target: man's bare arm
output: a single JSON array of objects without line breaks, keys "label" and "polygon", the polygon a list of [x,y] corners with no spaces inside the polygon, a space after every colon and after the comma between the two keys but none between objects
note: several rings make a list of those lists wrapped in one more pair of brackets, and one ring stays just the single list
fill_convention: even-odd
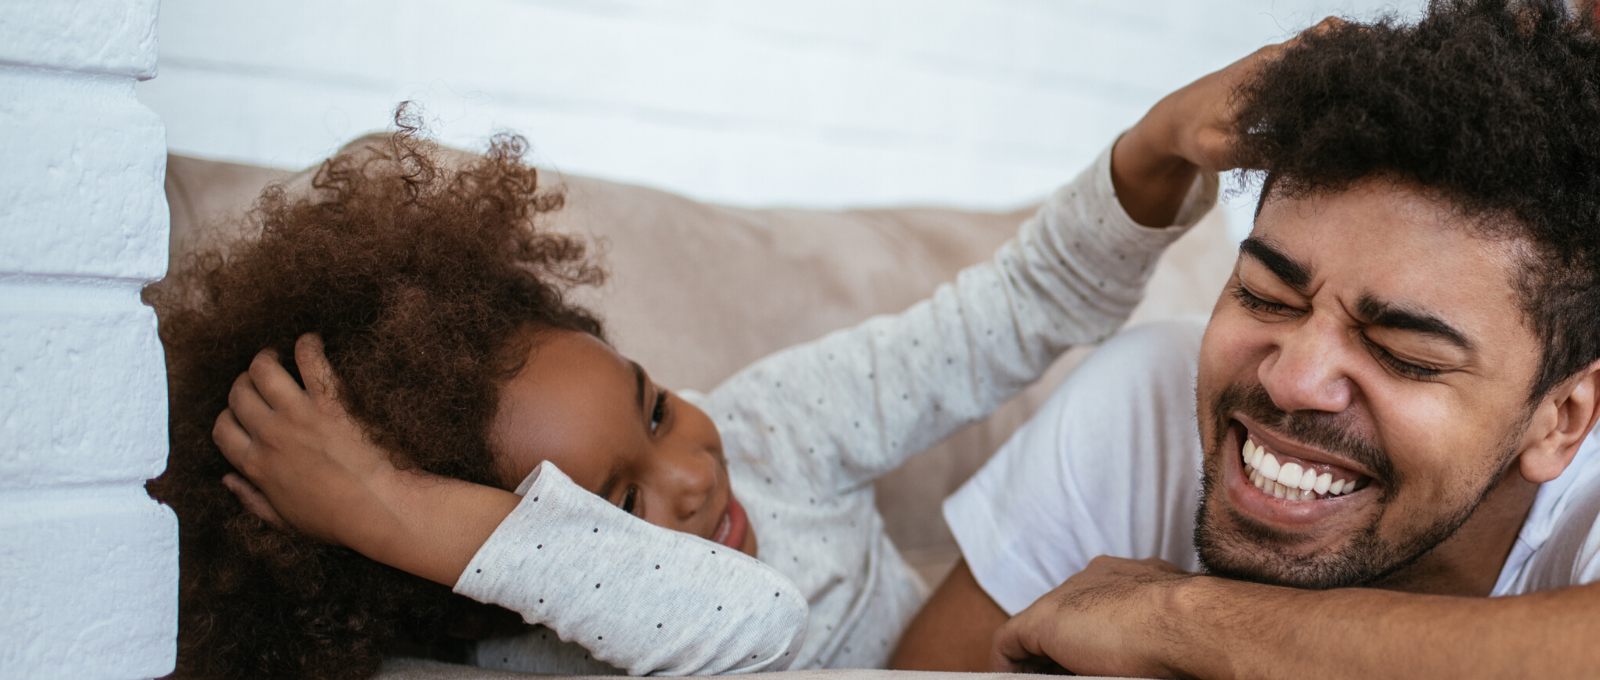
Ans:
[{"label": "man's bare arm", "polygon": [[986,671],[990,663],[991,641],[994,633],[1009,617],[977,583],[963,558],[954,567],[906,630],[891,660],[890,668],[901,670]]},{"label": "man's bare arm", "polygon": [[1089,567],[1001,627],[995,638],[995,669],[1009,670],[1031,666],[1033,658],[1048,657],[1077,674],[1217,678],[1345,677],[1358,678],[1479,677],[1586,678],[1600,667],[1600,583],[1519,596],[1479,598],[1411,594],[1373,589],[1308,591],[1185,574],[1165,562],[1097,558]]}]

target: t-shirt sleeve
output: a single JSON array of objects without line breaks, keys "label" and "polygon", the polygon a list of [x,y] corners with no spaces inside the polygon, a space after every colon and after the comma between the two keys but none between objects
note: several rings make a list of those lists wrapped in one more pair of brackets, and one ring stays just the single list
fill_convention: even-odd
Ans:
[{"label": "t-shirt sleeve", "polygon": [[1496,592],[1500,594],[1525,593],[1600,582],[1600,431],[1587,437],[1571,467],[1562,476],[1571,475],[1571,480],[1549,499],[1544,497],[1561,479],[1546,485],[1525,520],[1518,547],[1527,540],[1529,534],[1547,533],[1525,565],[1511,574],[1502,574],[1502,580],[1511,579],[1511,584],[1497,584]]},{"label": "t-shirt sleeve", "polygon": [[1571,586],[1600,582],[1600,430],[1589,434],[1582,446],[1582,466],[1573,482],[1571,497],[1557,512],[1555,540],[1577,545],[1571,564]]},{"label": "t-shirt sleeve", "polygon": [[[1583,541],[1573,568],[1573,586],[1600,582],[1600,515],[1600,502],[1591,503],[1590,510],[1596,511],[1584,519],[1589,523],[1589,529]],[[1600,501],[1600,495],[1595,498]]]},{"label": "t-shirt sleeve", "polygon": [[1102,554],[1133,558],[1160,557],[1191,571],[1197,567],[1192,536],[1199,491],[1200,454],[1193,392],[1203,320],[1190,319],[1142,325],[1113,337],[1083,361],[1031,419],[943,507],[945,517],[977,582],[1006,613],[1015,615]]},{"label": "t-shirt sleeve", "polygon": [[748,556],[695,536],[657,527],[624,512],[574,483],[551,463],[544,462],[517,491],[525,497],[475,555],[453,590],[462,595],[519,612],[528,623],[545,625],[563,640],[588,648],[594,658],[633,674],[689,675],[783,670],[792,662],[805,637],[809,606],[798,589],[774,569]]},{"label": "t-shirt sleeve", "polygon": [[[709,395],[706,409],[719,425],[729,452],[800,451],[798,473],[812,476],[820,486],[846,490],[865,484],[967,424],[984,417],[1042,373],[1054,359],[1071,346],[1100,341],[1120,327],[1142,296],[1144,286],[1163,249],[1202,217],[1215,203],[1217,176],[1207,173],[1196,180],[1173,229],[1138,226],[1123,210],[1111,184],[1109,147],[1088,170],[1056,192],[991,259],[962,271],[955,280],[900,314],[881,316],[763,359],[732,377]],[[784,462],[751,460],[752,466]]]}]

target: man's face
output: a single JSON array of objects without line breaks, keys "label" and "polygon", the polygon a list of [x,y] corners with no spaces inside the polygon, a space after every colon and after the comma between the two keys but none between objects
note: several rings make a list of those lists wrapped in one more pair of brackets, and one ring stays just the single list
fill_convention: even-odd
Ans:
[{"label": "man's face", "polygon": [[1524,324],[1512,285],[1517,260],[1513,243],[1474,237],[1447,205],[1404,187],[1373,180],[1341,193],[1299,199],[1274,198],[1264,205],[1203,339],[1197,391],[1202,440],[1205,445],[1204,496],[1198,518],[1197,545],[1206,568],[1222,575],[1303,587],[1333,587],[1370,583],[1408,565],[1453,534],[1504,476],[1523,445],[1529,392],[1541,346]]}]

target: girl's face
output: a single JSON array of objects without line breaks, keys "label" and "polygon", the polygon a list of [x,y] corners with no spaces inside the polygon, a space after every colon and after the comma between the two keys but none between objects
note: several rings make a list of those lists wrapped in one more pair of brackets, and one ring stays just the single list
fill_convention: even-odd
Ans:
[{"label": "girl's face", "polygon": [[564,330],[542,330],[529,339],[530,350],[520,371],[502,387],[499,408],[491,427],[491,444],[498,455],[504,488],[513,489],[541,462],[551,461],[579,485],[652,524],[706,538],[754,556],[758,553],[754,532],[732,493],[719,433],[707,414],[653,382],[643,368],[619,355],[609,345],[586,333]]}]

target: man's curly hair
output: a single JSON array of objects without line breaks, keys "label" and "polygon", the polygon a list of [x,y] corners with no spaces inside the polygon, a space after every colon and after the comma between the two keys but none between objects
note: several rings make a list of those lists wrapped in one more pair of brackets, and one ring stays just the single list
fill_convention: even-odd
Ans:
[{"label": "man's curly hair", "polygon": [[1242,110],[1235,127],[1245,154],[1267,171],[1262,199],[1339,192],[1372,177],[1413,185],[1454,205],[1482,236],[1523,239],[1532,250],[1515,281],[1525,321],[1543,344],[1543,365],[1533,382],[1530,399],[1537,399],[1600,356],[1600,47],[1593,8],[1574,16],[1560,0],[1434,0],[1420,22],[1406,26],[1392,17],[1368,24],[1350,23],[1307,33],[1240,90]]},{"label": "man's curly hair", "polygon": [[166,473],[147,484],[151,495],[174,508],[180,523],[179,677],[207,678],[362,678],[374,673],[384,654],[401,646],[437,650],[452,620],[506,621],[507,612],[463,601],[448,588],[382,565],[354,553],[269,524],[247,512],[219,480],[232,469],[211,439],[212,424],[226,405],[231,383],[262,349],[274,348],[292,373],[293,344],[302,333],[320,333],[340,386],[341,403],[399,466],[503,488],[487,436],[501,386],[515,371],[522,328],[562,328],[602,336],[598,319],[564,299],[569,287],[601,280],[579,240],[533,229],[536,215],[560,208],[562,196],[540,188],[536,170],[521,163],[526,143],[518,136],[495,136],[486,154],[456,169],[445,164],[402,107],[396,116],[402,130],[381,141],[342,152],[319,167],[308,195],[292,195],[282,186],[268,187],[248,217],[254,233],[243,242],[194,256],[145,295],[158,312],[169,369],[171,450]]}]

